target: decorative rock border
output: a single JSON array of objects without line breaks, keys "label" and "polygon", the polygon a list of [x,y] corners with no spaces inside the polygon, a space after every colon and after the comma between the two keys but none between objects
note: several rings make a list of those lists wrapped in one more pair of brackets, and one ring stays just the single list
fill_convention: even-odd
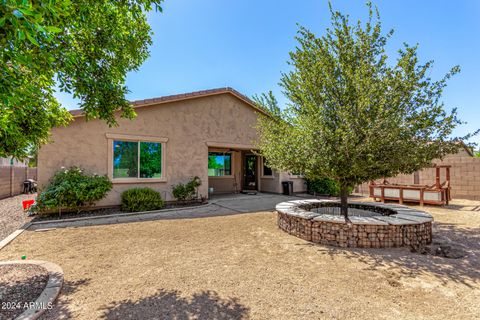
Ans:
[{"label": "decorative rock border", "polygon": [[52,306],[59,294],[63,285],[64,275],[62,268],[55,264],[47,261],[31,260],[19,260],[17,261],[10,261],[0,262],[0,265],[15,264],[34,264],[42,267],[46,269],[49,275],[48,281],[45,288],[36,300],[34,304],[35,308],[28,309],[18,316],[15,320],[33,320],[37,319],[48,310],[49,306]]},{"label": "decorative rock border", "polygon": [[379,214],[369,217],[349,216],[350,223],[346,223],[343,216],[313,212],[308,210],[323,207],[338,207],[340,203],[334,200],[313,200],[297,200],[279,203],[276,207],[277,215],[277,223],[279,228],[293,235],[305,240],[322,244],[343,247],[376,248],[383,248],[407,246],[415,247],[430,244],[432,240],[432,216],[427,213],[404,206],[392,204],[367,203],[355,202],[349,203],[349,208],[368,210]]}]

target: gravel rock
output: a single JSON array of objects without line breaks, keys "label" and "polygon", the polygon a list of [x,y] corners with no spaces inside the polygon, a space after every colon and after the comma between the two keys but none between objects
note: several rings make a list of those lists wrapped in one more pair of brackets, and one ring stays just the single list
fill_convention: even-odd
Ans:
[{"label": "gravel rock", "polygon": [[34,302],[40,295],[44,289],[48,281],[48,273],[46,269],[38,265],[24,264],[12,264],[8,265],[0,265],[0,319],[13,319],[28,309],[28,304]]},{"label": "gravel rock", "polygon": [[36,194],[24,194],[20,195],[3,199],[0,200],[0,241],[2,240],[16,230],[26,223],[32,220],[32,217],[29,217],[26,212],[23,211],[22,204],[22,200],[36,199]]}]

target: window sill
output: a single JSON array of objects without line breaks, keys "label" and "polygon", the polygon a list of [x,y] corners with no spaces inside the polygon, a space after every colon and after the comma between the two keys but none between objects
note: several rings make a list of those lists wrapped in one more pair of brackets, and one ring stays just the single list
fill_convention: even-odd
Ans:
[{"label": "window sill", "polygon": [[259,178],[264,179],[275,179],[275,176],[271,175],[273,176],[262,176]]},{"label": "window sill", "polygon": [[111,179],[113,184],[127,184],[146,183],[163,183],[167,182],[167,179],[165,178],[130,178],[132,179],[125,178],[121,179],[123,178],[117,179],[119,178],[115,179]]},{"label": "window sill", "polygon": [[209,180],[211,178],[215,179],[219,178],[217,179],[232,179],[235,177],[232,175],[228,175],[230,176],[208,176]]}]

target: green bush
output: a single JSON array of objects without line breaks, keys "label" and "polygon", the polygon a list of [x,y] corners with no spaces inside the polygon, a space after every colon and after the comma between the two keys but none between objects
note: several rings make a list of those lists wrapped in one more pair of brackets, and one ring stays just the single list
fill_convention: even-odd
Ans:
[{"label": "green bush", "polygon": [[164,205],[164,201],[161,196],[159,192],[149,188],[132,188],[122,193],[121,198],[121,211],[133,212],[148,211],[161,209]]},{"label": "green bush", "polygon": [[[335,196],[339,196],[340,192],[340,188],[338,183],[332,179],[324,178],[323,179],[309,180],[307,182],[308,189],[310,193],[315,193],[325,195]],[[352,187],[350,190],[349,188],[349,194],[353,191]]]},{"label": "green bush", "polygon": [[62,169],[56,172],[46,187],[38,196],[36,200],[36,204],[31,208],[31,212],[36,212],[42,215],[47,215],[56,211],[60,212],[65,209],[69,211],[75,210],[79,212],[83,206],[91,206],[97,201],[105,197],[112,187],[111,181],[105,176],[100,176],[95,174],[91,175],[86,173],[81,169],[76,167],[72,167],[68,169]]},{"label": "green bush", "polygon": [[190,200],[194,198],[195,197],[197,188],[201,185],[201,181],[199,177],[195,175],[190,181],[185,184],[180,183],[172,187],[172,194],[177,200],[181,201]]}]

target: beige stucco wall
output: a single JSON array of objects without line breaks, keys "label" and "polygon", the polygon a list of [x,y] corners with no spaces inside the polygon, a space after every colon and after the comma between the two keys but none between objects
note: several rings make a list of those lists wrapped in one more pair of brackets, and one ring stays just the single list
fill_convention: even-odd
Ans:
[{"label": "beige stucco wall", "polygon": [[244,102],[229,94],[221,94],[212,96],[167,103],[156,106],[136,108],[137,116],[135,120],[120,119],[118,127],[109,128],[103,121],[95,120],[87,121],[82,117],[78,117],[67,127],[53,128],[51,141],[40,149],[38,159],[38,177],[40,187],[44,186],[52,175],[61,167],[77,166],[98,174],[108,174],[108,145],[106,133],[150,136],[169,139],[166,145],[165,172],[166,182],[146,183],[115,183],[112,191],[97,205],[110,205],[119,204],[122,191],[138,186],[147,186],[160,191],[166,200],[173,200],[171,193],[171,186],[180,182],[185,182],[193,176],[200,176],[203,185],[199,188],[199,195],[208,196],[208,149],[207,142],[215,142],[220,144],[251,145],[257,136],[253,127],[256,122],[255,110]]},{"label": "beige stucco wall", "polygon": [[305,181],[302,177],[293,175],[289,173],[285,172],[280,172],[280,186],[282,181],[293,181],[293,192],[296,193],[303,192],[307,190]]},{"label": "beige stucco wall", "polygon": [[279,173],[274,171],[273,173],[273,177],[269,177],[265,178],[266,177],[261,177],[260,180],[261,190],[265,192],[276,193],[280,193],[282,192],[279,177]]},{"label": "beige stucco wall", "polygon": [[261,179],[261,190],[266,192],[277,193],[283,193],[282,181],[293,181],[293,193],[299,193],[306,192],[307,188],[304,177],[295,176],[285,172],[281,172],[273,171],[273,178],[269,178],[263,177]]}]

